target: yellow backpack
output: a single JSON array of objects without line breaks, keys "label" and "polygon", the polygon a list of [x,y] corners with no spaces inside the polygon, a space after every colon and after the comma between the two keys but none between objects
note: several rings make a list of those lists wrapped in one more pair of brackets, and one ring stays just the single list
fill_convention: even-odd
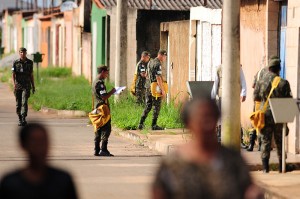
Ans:
[{"label": "yellow backpack", "polygon": [[275,77],[272,83],[272,87],[270,92],[265,103],[264,104],[263,108],[254,112],[250,115],[250,120],[253,127],[257,129],[258,133],[263,127],[264,129],[265,123],[265,114],[269,101],[269,99],[273,92],[275,88],[277,88],[278,85],[281,79],[280,77]]},{"label": "yellow backpack", "polygon": [[[161,87],[159,87],[157,82],[152,82],[151,85],[151,92],[152,96],[158,98],[158,97],[162,97],[162,92],[160,88]],[[168,92],[168,86],[167,82],[163,82],[163,84],[164,90],[167,95]]]},{"label": "yellow backpack", "polygon": [[89,117],[94,127],[94,129],[95,131],[106,124],[111,118],[110,110],[108,106],[109,105],[104,104],[102,105],[101,105],[97,108],[88,114]]}]

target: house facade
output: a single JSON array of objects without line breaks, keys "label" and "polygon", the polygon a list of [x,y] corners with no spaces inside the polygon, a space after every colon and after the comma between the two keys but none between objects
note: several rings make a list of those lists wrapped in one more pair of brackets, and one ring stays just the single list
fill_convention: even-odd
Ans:
[{"label": "house facade", "polygon": [[[289,81],[294,99],[295,97],[298,101],[298,106],[300,110],[299,98],[300,100],[300,2],[297,0],[289,0],[287,4],[287,15],[286,34],[286,42],[285,46],[286,48],[285,55],[286,79]],[[288,138],[288,151],[295,153],[300,153],[300,122],[299,115],[295,118],[294,123],[289,125],[290,131]]]}]

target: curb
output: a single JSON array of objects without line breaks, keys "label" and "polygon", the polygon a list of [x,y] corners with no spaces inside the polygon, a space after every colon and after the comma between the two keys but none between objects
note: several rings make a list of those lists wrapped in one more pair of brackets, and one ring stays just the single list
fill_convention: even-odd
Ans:
[{"label": "curb", "polygon": [[54,114],[59,116],[72,117],[86,117],[87,115],[88,114],[84,111],[72,110],[60,110],[44,107],[43,106],[40,110],[41,113],[46,114]]},{"label": "curb", "polygon": [[[158,152],[162,155],[167,155],[173,152],[178,146],[178,142],[171,144],[169,144],[173,142],[169,140],[168,139],[155,141],[151,140],[151,136],[143,135],[136,133],[128,131],[125,131],[119,130],[118,135],[136,142],[144,146],[147,146],[149,149],[154,150]],[[246,163],[250,171],[262,171],[263,169],[262,165],[260,164],[250,164]],[[290,162],[288,164],[293,166],[294,170],[300,170],[300,163]],[[270,170],[277,171],[278,165],[277,163],[274,163],[270,164]]]},{"label": "curb", "polygon": [[[159,140],[157,141],[151,140],[151,136],[143,135],[136,133],[128,131],[124,131],[120,130],[118,133],[118,135],[119,135],[130,140],[135,141],[144,146],[147,146],[149,149],[154,150],[158,152],[162,155],[167,155],[171,153],[176,149],[177,145],[175,144],[170,144],[169,140],[168,139],[164,140]],[[177,144],[180,142],[176,142]]]}]

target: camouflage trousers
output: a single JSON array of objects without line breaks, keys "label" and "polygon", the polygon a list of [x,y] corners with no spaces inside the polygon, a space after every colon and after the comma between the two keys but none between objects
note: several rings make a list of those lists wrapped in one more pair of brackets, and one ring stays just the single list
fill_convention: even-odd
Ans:
[{"label": "camouflage trousers", "polygon": [[14,92],[16,100],[16,111],[17,115],[21,115],[26,117],[28,112],[28,99],[30,96],[30,89],[16,89]]},{"label": "camouflage trousers", "polygon": [[[262,129],[261,130],[261,138],[261,152],[262,150],[261,157],[263,159],[268,159],[270,158],[270,154],[272,141],[272,137],[274,134],[274,138],[277,148],[277,154],[279,159],[281,159],[282,155],[282,134],[283,124],[274,124],[266,123],[264,128]],[[268,120],[268,118],[265,119]]]},{"label": "camouflage trousers", "polygon": [[136,103],[142,105],[146,104],[145,103],[145,99],[146,89],[142,87],[136,87],[135,92],[136,90]]},{"label": "camouflage trousers", "polygon": [[95,147],[95,151],[99,152],[100,150],[100,143],[102,140],[101,150],[106,151],[107,151],[108,140],[110,136],[111,132],[111,120],[110,120],[103,126],[98,129],[97,130],[95,133],[95,139],[94,137]]},{"label": "camouflage trousers", "polygon": [[153,109],[153,120],[156,120],[158,117],[160,112],[161,106],[161,101],[162,101],[161,97],[156,98],[151,95],[150,91],[146,91],[146,96],[145,94],[146,100],[146,106],[143,112],[142,117],[142,118],[146,118],[151,110],[153,108],[151,107],[155,107]]}]

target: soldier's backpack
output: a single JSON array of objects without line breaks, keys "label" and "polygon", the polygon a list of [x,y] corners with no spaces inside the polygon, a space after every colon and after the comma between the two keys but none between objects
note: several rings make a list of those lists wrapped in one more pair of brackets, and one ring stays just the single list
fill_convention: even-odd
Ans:
[{"label": "soldier's backpack", "polygon": [[264,104],[263,108],[254,112],[250,115],[250,120],[253,127],[256,128],[257,132],[260,132],[261,129],[264,128],[265,124],[265,113],[269,102],[269,98],[270,98],[274,90],[275,89],[276,89],[281,79],[280,77],[275,77],[272,83],[272,87],[265,103]]},{"label": "soldier's backpack", "polygon": [[94,129],[95,131],[106,124],[111,118],[110,110],[108,106],[109,105],[104,104],[102,105],[101,105],[88,114],[89,117],[94,127]]}]

